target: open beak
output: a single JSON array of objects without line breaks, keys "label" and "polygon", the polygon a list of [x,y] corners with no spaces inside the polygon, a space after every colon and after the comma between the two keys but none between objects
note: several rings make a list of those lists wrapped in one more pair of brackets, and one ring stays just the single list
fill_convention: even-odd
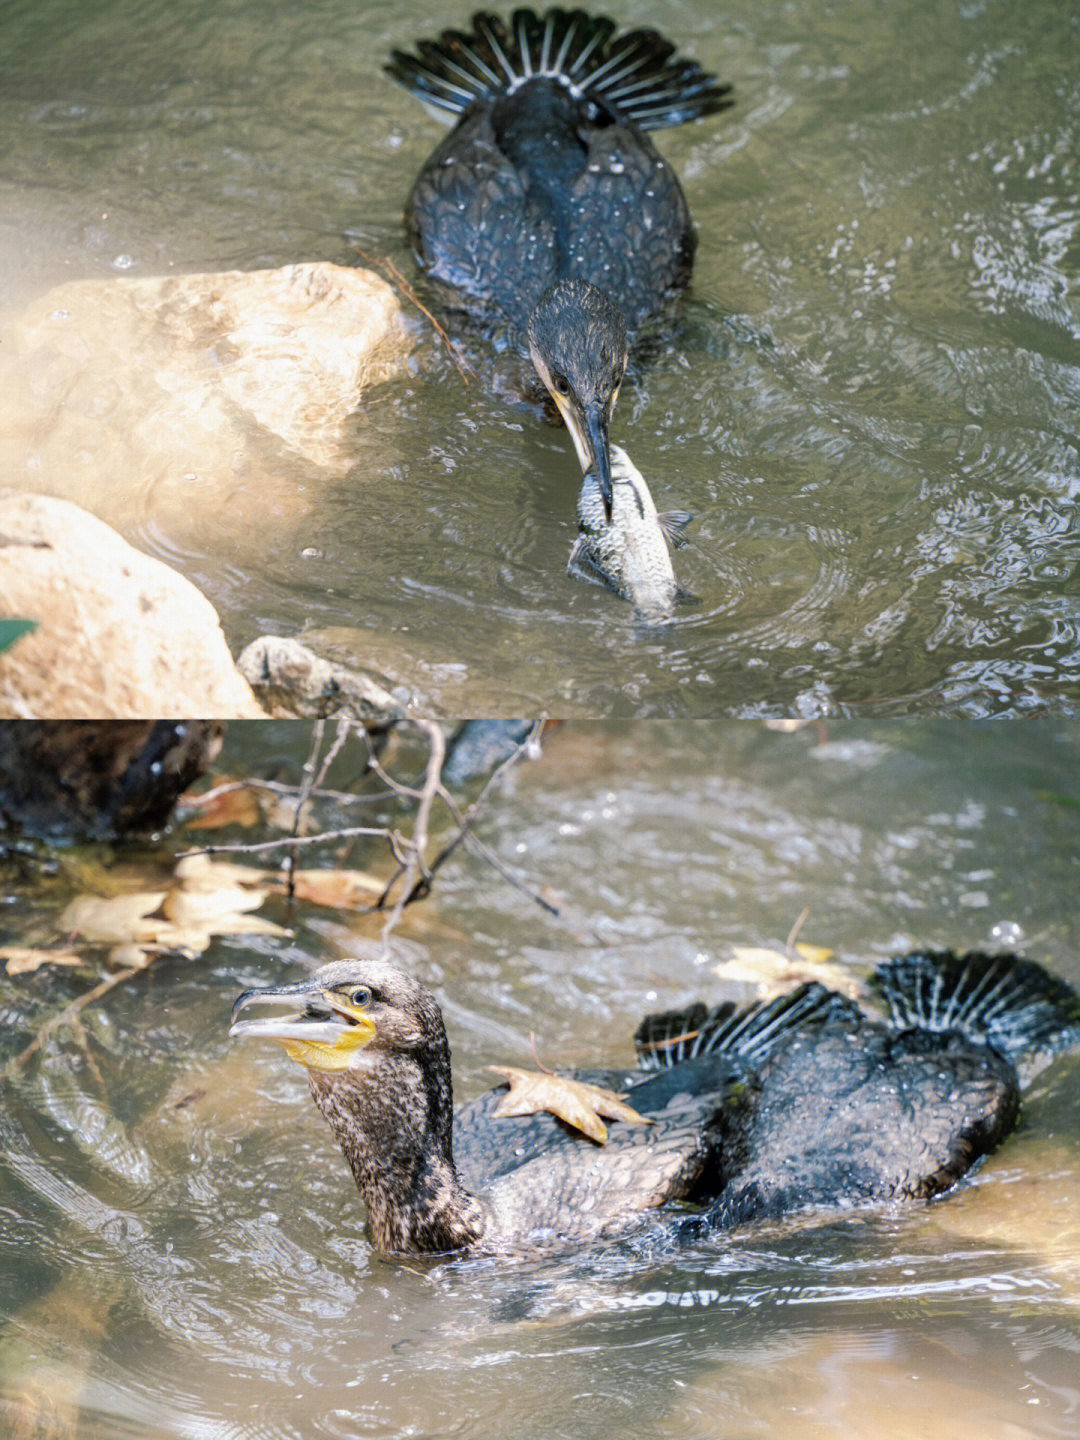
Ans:
[{"label": "open beak", "polygon": [[[355,1068],[358,1053],[375,1035],[375,1024],[362,1010],[310,979],[293,984],[246,991],[238,997],[232,1009],[229,1032],[230,1038],[243,1037],[269,1038],[281,1042],[290,1058],[309,1068],[332,1071]],[[278,1012],[257,1017],[241,1018],[242,1012],[257,1004],[271,1007]]]}]

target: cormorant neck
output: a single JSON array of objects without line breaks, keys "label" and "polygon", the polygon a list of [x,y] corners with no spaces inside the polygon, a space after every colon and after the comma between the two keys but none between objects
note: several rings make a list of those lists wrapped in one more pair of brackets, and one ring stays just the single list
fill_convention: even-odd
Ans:
[{"label": "cormorant neck", "polygon": [[485,1227],[488,1211],[460,1182],[452,1157],[452,1097],[449,1080],[449,1053],[443,1038],[441,1056],[423,1050],[409,1054],[395,1053],[379,1056],[361,1070],[331,1073],[309,1070],[310,1087],[315,1102],[336,1135],[366,1205],[372,1237],[377,1248],[388,1253],[439,1253],[475,1245]]}]

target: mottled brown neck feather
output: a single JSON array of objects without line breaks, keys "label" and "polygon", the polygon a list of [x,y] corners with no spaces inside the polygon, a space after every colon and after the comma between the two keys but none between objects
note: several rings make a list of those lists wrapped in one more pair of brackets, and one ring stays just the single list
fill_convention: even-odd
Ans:
[{"label": "mottled brown neck feather", "polygon": [[452,1156],[452,1104],[449,1053],[443,1041],[407,1054],[390,1053],[374,1058],[365,1069],[333,1073],[308,1071],[314,1100],[337,1137],[368,1210],[372,1239],[380,1250],[395,1253],[435,1253],[467,1248],[478,1242],[487,1221],[486,1208],[459,1183]]}]

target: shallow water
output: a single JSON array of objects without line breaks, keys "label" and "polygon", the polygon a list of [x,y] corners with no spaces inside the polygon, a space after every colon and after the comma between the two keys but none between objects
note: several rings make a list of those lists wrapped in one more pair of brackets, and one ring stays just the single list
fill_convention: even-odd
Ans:
[{"label": "shallow water", "polygon": [[[736,110],[658,138],[682,178],[701,235],[693,294],[671,343],[625,387],[615,430],[665,508],[697,515],[677,573],[697,599],[667,631],[642,632],[624,603],[564,575],[575,526],[576,466],[565,436],[460,379],[423,325],[413,374],[372,391],[356,420],[354,468],[335,481],[296,460],[281,466],[272,498],[241,475],[194,503],[187,484],[158,470],[125,474],[89,497],[79,488],[80,459],[43,478],[20,450],[10,466],[16,482],[72,494],[207,589],[237,646],[261,631],[351,625],[410,653],[431,701],[458,710],[462,676],[487,710],[548,708],[564,714],[707,714],[756,711],[970,714],[1072,711],[1080,693],[1080,601],[1076,582],[1080,317],[1076,301],[1080,15],[1059,0],[832,4],[736,1],[728,6],[619,7],[620,19],[656,24],[738,88]],[[332,0],[299,9],[265,0],[71,3],[11,0],[0,23],[4,73],[0,308],[12,310],[61,279],[268,266],[315,258],[354,263],[353,244],[408,268],[399,215],[411,178],[442,131],[378,69],[388,50],[468,11]]]},{"label": "shallow water", "polygon": [[[273,1048],[227,1042],[227,1011],[241,987],[287,978],[370,942],[362,921],[301,906],[292,939],[218,941],[198,962],[165,957],[82,1013],[83,1035],[64,1030],[4,1083],[0,1172],[0,1396],[43,1392],[79,1440],[191,1437],[535,1437],[894,1437],[1075,1436],[1080,1415],[1080,1061],[1063,1056],[1028,1085],[1020,1128],[966,1185],[941,1202],[748,1231],[678,1252],[650,1240],[527,1263],[390,1264],[370,1254],[353,1186],[296,1070]],[[546,1063],[628,1062],[634,1024],[647,1009],[723,991],[711,968],[737,944],[781,943],[804,904],[813,907],[800,936],[859,966],[916,943],[988,946],[1007,933],[1069,982],[1079,985],[1077,729],[1034,720],[1023,727],[965,727],[939,723],[815,726],[790,736],[743,725],[565,725],[548,738],[542,759],[515,772],[490,801],[479,833],[526,882],[558,893],[565,918],[551,919],[479,859],[458,854],[400,933],[397,955],[438,989],[447,1015],[460,1098],[485,1087],[485,1063],[529,1063],[531,1031]],[[0,981],[6,1054],[24,1047],[45,1017],[96,980],[98,970]],[[307,731],[269,723],[230,729],[221,769],[299,772]],[[0,942],[29,937],[68,898],[64,882],[6,874]],[[132,847],[121,858],[136,868],[159,861],[161,849]]]}]

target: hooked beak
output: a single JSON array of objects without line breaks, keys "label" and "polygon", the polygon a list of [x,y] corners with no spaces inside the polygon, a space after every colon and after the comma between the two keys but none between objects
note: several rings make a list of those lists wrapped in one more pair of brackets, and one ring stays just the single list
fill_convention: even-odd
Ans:
[{"label": "hooked beak", "polygon": [[594,472],[598,481],[604,506],[606,522],[610,523],[612,516],[613,491],[607,413],[597,401],[589,402],[580,409],[556,393],[554,397],[570,433],[583,473]]},{"label": "hooked beak", "polygon": [[[375,1036],[375,1025],[362,1009],[351,1004],[342,996],[321,987],[317,981],[305,980],[294,984],[246,991],[238,997],[231,1012],[229,1037],[250,1036],[275,1039],[281,1043],[291,1059],[311,1069],[338,1071],[355,1068],[359,1052]],[[241,1018],[241,1012],[252,1006],[264,1004],[277,1008],[280,1013],[254,1018]]]}]

